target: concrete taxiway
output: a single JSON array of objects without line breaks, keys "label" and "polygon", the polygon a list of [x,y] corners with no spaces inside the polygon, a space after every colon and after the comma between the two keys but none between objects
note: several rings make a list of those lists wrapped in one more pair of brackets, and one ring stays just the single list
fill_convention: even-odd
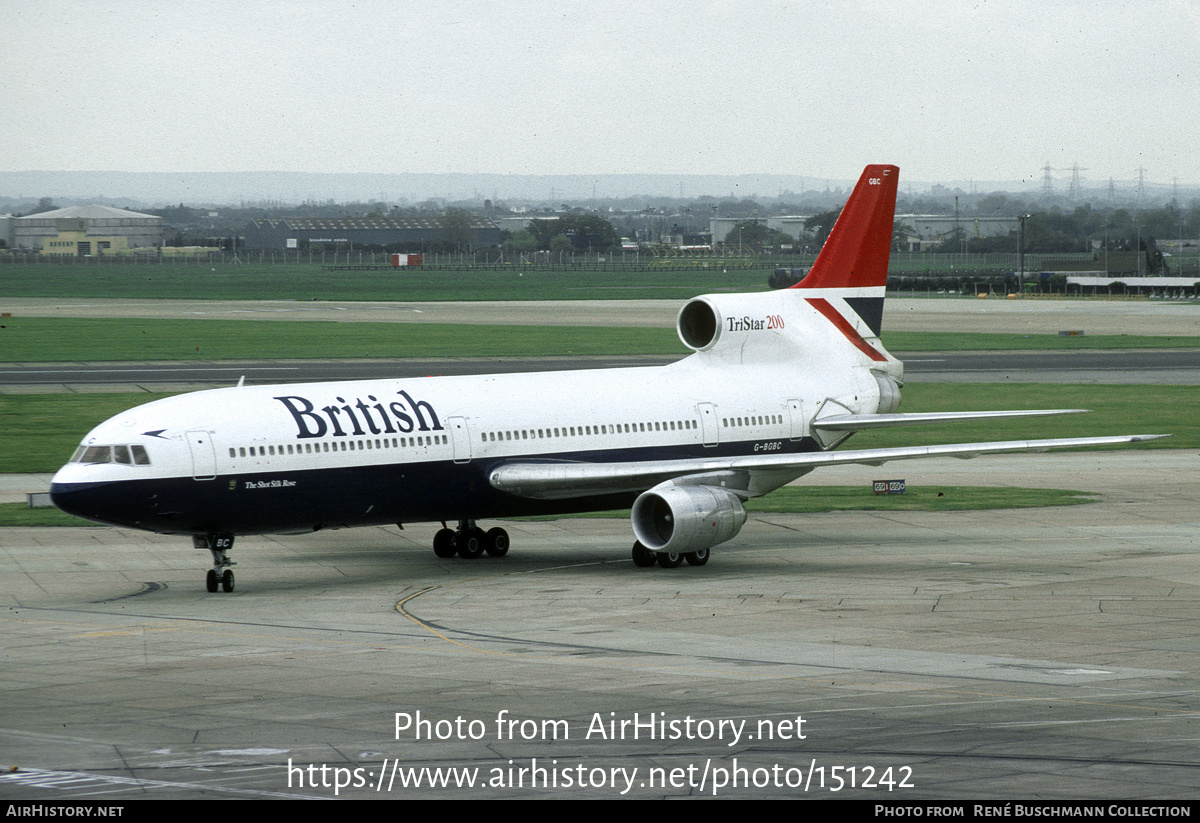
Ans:
[{"label": "concrete taxiway", "polygon": [[[461,324],[564,325],[672,328],[683,301],[669,300],[623,300],[515,301],[500,303],[472,301],[414,303],[410,302],[264,301],[2,298],[0,308],[16,317],[173,318]],[[885,306],[884,327],[885,331],[942,331],[1049,334],[1071,329],[1089,334],[1173,335],[1200,336],[1200,314],[1194,304],[1174,301],[1120,300],[952,299],[889,297]]]},{"label": "concrete taxiway", "polygon": [[859,485],[894,476],[953,495],[956,485],[1064,487],[1094,494],[1098,502],[1061,508],[964,512],[858,512],[815,515],[758,515],[704,567],[635,569],[627,520],[589,518],[508,522],[514,549],[503,559],[437,559],[429,548],[434,525],[237,539],[237,590],[209,595],[202,580],[209,558],[183,538],[96,527],[0,529],[0,609],[4,656],[0,672],[0,798],[98,802],[145,798],[849,797],[872,800],[1069,799],[1188,799],[1200,794],[1200,487],[1194,450],[1130,449],[1106,452],[924,461],[817,471],[803,482]]},{"label": "concrete taxiway", "polygon": [[[988,483],[1072,487],[1099,494],[1102,502],[1063,508],[984,512],[758,515],[703,568],[635,569],[624,519],[578,519],[508,523],[515,548],[504,559],[438,560],[428,548],[432,527],[385,528],[238,540],[238,588],[231,594],[207,594],[201,579],[207,558],[182,539],[104,528],[7,529],[0,532],[4,646],[0,743],[12,772],[0,775],[0,797],[62,801],[149,798],[334,797],[334,780],[350,781],[337,797],[383,797],[848,797],[871,799],[1191,798],[1200,790],[1200,576],[1198,456],[1188,451],[1122,452],[926,462],[887,472],[923,484]],[[821,475],[824,482],[867,483],[880,471],[840,469]],[[450,780],[450,785],[400,788],[400,780]]]}]

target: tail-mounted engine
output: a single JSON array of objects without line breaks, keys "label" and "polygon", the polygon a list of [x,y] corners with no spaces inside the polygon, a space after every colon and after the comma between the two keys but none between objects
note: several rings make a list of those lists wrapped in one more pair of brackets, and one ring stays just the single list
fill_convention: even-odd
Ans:
[{"label": "tail-mounted engine", "polygon": [[696,298],[685,304],[681,309],[677,318],[677,333],[684,344],[695,351],[706,351],[714,345],[720,336],[721,328],[721,317],[716,307],[704,298]]},{"label": "tail-mounted engine", "polygon": [[879,388],[879,401],[875,413],[882,414],[888,414],[896,412],[901,404],[901,384],[892,376],[878,372],[872,372]]},{"label": "tail-mounted engine", "polygon": [[740,499],[729,491],[717,487],[664,484],[642,493],[636,500],[631,511],[632,528],[639,542],[650,551],[683,554],[707,549],[733,538],[745,523],[746,513]]},{"label": "tail-mounted engine", "polygon": [[754,293],[741,295],[706,295],[694,298],[682,306],[677,318],[677,332],[682,342],[693,351],[706,352],[729,342],[740,348],[748,343],[757,342],[768,345],[778,340],[780,335],[786,335],[785,301],[776,293]]}]

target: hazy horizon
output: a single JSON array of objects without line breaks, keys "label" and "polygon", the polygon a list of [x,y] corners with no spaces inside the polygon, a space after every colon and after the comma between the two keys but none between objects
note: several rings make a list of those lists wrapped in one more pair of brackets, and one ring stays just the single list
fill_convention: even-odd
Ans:
[{"label": "hazy horizon", "polygon": [[[522,206],[629,201],[631,206],[644,207],[656,202],[700,199],[841,202],[856,179],[828,180],[790,175],[515,175],[411,174],[381,175],[253,172],[200,173],[54,172],[0,172],[0,210],[24,210],[44,197],[64,205],[88,202],[105,202],[151,208],[181,204],[196,207],[229,207],[241,204],[376,203],[411,205],[431,200],[482,205],[485,200]],[[901,196],[910,199],[945,198],[961,192],[964,208],[971,199],[997,194],[1037,201],[1046,199],[1042,186],[1015,182],[954,181],[936,182],[906,180],[901,169]],[[1118,187],[1085,187],[1072,193],[1069,180],[1055,180],[1052,198],[1080,205],[1128,204],[1137,200],[1137,185],[1125,184]],[[1183,205],[1200,198],[1200,188],[1177,187],[1146,182],[1142,198],[1147,205],[1177,199]]]},{"label": "hazy horizon", "polygon": [[413,0],[237,0],[204,0],[176,6],[141,0],[112,4],[83,0],[34,5],[4,0],[6,35],[0,68],[11,81],[3,93],[7,127],[0,129],[0,171],[48,169],[197,174],[276,169],[285,173],[561,175],[782,175],[851,182],[867,163],[895,163],[909,182],[1041,185],[1047,165],[1062,189],[1073,175],[1088,188],[1129,185],[1140,177],[1165,185],[1200,186],[1195,100],[1200,98],[1200,0],[1048,0],[1039,4],[1010,0],[900,2],[896,0],[765,0],[751,4],[719,0],[611,0],[605,3],[471,0],[433,5]]}]

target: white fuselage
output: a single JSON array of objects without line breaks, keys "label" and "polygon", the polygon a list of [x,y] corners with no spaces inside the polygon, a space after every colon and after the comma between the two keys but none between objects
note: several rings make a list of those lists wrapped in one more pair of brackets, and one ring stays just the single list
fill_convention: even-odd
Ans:
[{"label": "white fuselage", "polygon": [[[880,391],[872,371],[898,373],[899,364],[890,358],[881,363],[863,356],[796,292],[704,297],[722,310],[720,326],[708,346],[671,366],[240,387],[196,392],[145,404],[107,421],[89,433],[76,457],[52,481],[57,504],[84,517],[159,531],[193,533],[246,533],[303,530],[360,524],[490,517],[629,505],[629,495],[586,495],[550,502],[520,498],[489,486],[489,471],[514,460],[609,463],[811,451],[823,447],[810,434],[809,423],[823,403],[832,403],[850,413],[875,412]],[[141,446],[150,462],[103,460],[103,447]]]}]

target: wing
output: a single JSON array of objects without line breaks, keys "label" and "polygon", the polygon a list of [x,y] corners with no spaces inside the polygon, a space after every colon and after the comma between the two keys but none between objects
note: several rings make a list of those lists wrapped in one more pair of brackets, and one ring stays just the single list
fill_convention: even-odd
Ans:
[{"label": "wing", "polygon": [[913,413],[873,414],[831,414],[826,417],[822,414],[827,407],[836,408],[836,406],[823,406],[821,411],[811,424],[813,428],[831,431],[843,431],[850,432],[889,427],[937,423],[1022,418],[1027,417],[1086,413],[1087,409],[1021,410]]},{"label": "wing", "polygon": [[849,464],[881,465],[889,461],[948,456],[965,459],[984,454],[1036,452],[1057,448],[1120,445],[1149,441],[1170,435],[1129,435],[1121,436],[987,442],[873,449],[809,452],[811,453],[724,457],[620,463],[549,462],[521,461],[497,466],[489,473],[489,482],[495,489],[523,497],[541,499],[559,499],[609,493],[640,492],[672,479],[683,485],[709,485],[723,487],[746,498],[760,494],[751,490],[750,475],[755,472],[803,474],[816,467]]}]

